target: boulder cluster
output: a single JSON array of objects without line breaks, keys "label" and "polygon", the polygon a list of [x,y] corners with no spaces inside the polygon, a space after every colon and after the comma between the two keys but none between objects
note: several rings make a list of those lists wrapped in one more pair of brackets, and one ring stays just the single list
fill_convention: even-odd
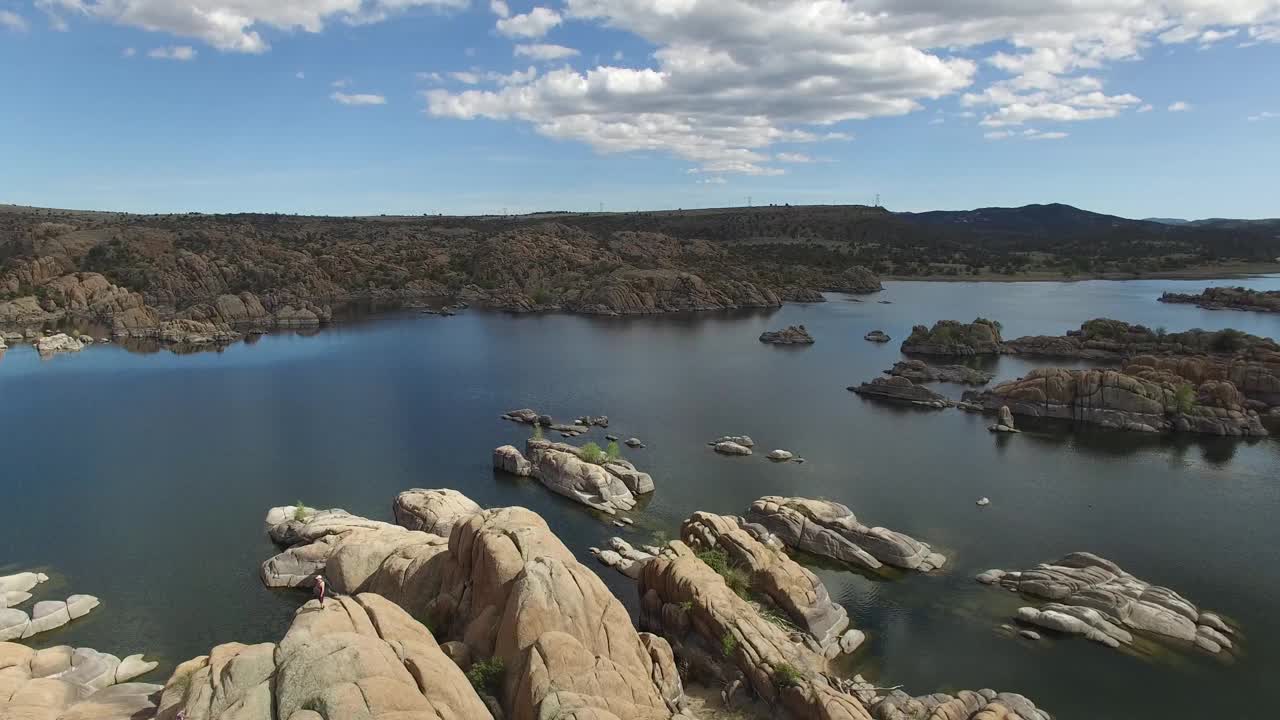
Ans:
[{"label": "boulder cluster", "polygon": [[1027,596],[1050,601],[1041,607],[1021,607],[1016,616],[1023,623],[1067,634],[1079,635],[1113,648],[1134,643],[1134,632],[1166,640],[1183,641],[1209,653],[1218,653],[1235,648],[1237,632],[1215,613],[1204,611],[1174,591],[1134,577],[1113,562],[1090,553],[1076,552],[1053,563],[1042,564],[1025,571],[990,570],[976,577],[980,583],[1000,586]]},{"label": "boulder cluster", "polygon": [[944,365],[932,365],[917,359],[909,359],[895,363],[891,369],[884,371],[887,375],[906,378],[915,383],[938,382],[945,382],[969,385],[987,385],[993,378],[995,374],[958,364]]},{"label": "boulder cluster", "polygon": [[995,321],[979,318],[969,324],[951,320],[938,321],[931,328],[923,325],[914,326],[910,335],[901,345],[902,353],[938,356],[969,356],[998,354],[1002,351],[1001,324]]},{"label": "boulder cluster", "polygon": [[529,438],[523,456],[515,446],[507,445],[495,449],[493,453],[493,468],[515,475],[534,478],[552,491],[610,515],[633,509],[639,496],[653,492],[655,487],[652,477],[636,469],[632,463],[620,457],[612,457],[598,452],[598,456],[590,457],[581,447]]},{"label": "boulder cluster", "polygon": [[789,345],[801,344],[806,345],[815,343],[814,339],[803,325],[794,325],[778,331],[766,331],[760,335],[759,340],[766,344]]},{"label": "boulder cluster", "polygon": [[943,395],[915,383],[906,377],[892,376],[875,378],[858,386],[849,386],[848,390],[863,396],[885,401],[908,404],[920,407],[939,409],[951,407],[954,403]]},{"label": "boulder cluster", "polygon": [[100,605],[99,599],[91,595],[80,594],[72,595],[65,600],[47,600],[36,602],[29,614],[18,607],[32,598],[31,591],[49,578],[42,573],[25,572],[7,576],[0,576],[0,641],[23,639],[58,628],[84,616]]}]

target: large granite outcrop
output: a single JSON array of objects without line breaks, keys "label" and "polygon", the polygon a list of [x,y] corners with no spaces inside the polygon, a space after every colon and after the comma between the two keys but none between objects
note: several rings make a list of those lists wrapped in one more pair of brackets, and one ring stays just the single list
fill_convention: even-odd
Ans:
[{"label": "large granite outcrop", "polygon": [[86,346],[85,342],[78,338],[62,333],[38,338],[33,345],[40,355],[48,355],[69,352],[78,352]]},{"label": "large granite outcrop", "polygon": [[1022,378],[1001,384],[981,394],[966,393],[966,401],[980,404],[987,412],[995,412],[1005,405],[1016,415],[1060,419],[1097,425],[1107,428],[1146,432],[1188,432],[1230,436],[1264,436],[1268,434],[1257,412],[1244,404],[1244,399],[1231,382],[1211,380],[1196,387],[1177,377],[1172,378],[1150,368],[1132,373],[1110,370],[1071,370],[1055,368],[1038,368]]},{"label": "large granite outcrop", "polygon": [[628,460],[601,455],[594,461],[587,459],[581,447],[532,438],[526,442],[526,449],[523,457],[514,446],[503,446],[495,449],[493,459],[495,469],[518,475],[532,477],[554,492],[611,515],[636,507],[638,496],[653,492],[655,487],[651,476],[638,470]]},{"label": "large granite outcrop", "polygon": [[32,590],[49,579],[44,573],[25,572],[0,577],[0,641],[24,639],[61,627],[86,615],[101,604],[97,598],[91,595],[79,594],[73,595],[64,600],[45,600],[34,603],[30,613],[18,607],[32,598]]},{"label": "large granite outcrop", "polygon": [[1112,647],[1133,643],[1132,631],[1191,644],[1207,652],[1216,653],[1234,648],[1236,631],[1214,613],[1204,611],[1172,590],[1141,580],[1126,572],[1113,562],[1090,553],[1076,552],[1053,563],[1042,564],[1025,571],[990,570],[978,576],[979,582],[995,585],[1052,603],[1039,608],[1023,607],[1017,617],[1023,622],[1069,634],[1079,634]]},{"label": "large granite outcrop", "polygon": [[[338,593],[375,593],[395,603],[430,626],[437,637],[477,661],[496,658],[505,669],[505,678],[497,691],[507,718],[574,717],[608,720],[672,718],[677,712],[683,693],[669,646],[662,639],[637,633],[624,608],[594,573],[580,564],[537,515],[520,507],[482,511],[453,523],[449,539],[419,531],[393,530],[368,522],[335,536],[305,528],[306,522],[285,520],[270,533],[273,539],[316,538],[315,542],[331,544],[322,571]],[[336,521],[317,515],[316,520],[332,529]]]},{"label": "large granite outcrop", "polygon": [[914,383],[908,378],[896,376],[875,378],[858,386],[851,386],[847,389],[865,397],[882,400],[938,409],[950,407],[953,403],[941,394]]},{"label": "large granite outcrop", "polygon": [[1276,313],[1280,312],[1280,291],[1264,291],[1252,290],[1241,287],[1210,287],[1197,294],[1189,294],[1165,292],[1159,299],[1160,302],[1194,304],[1203,309],[1216,310],[1234,310]]},{"label": "large granite outcrop", "polygon": [[758,537],[772,536],[788,547],[871,570],[887,565],[899,568],[929,572],[944,566],[946,558],[926,544],[904,534],[881,527],[868,527],[860,523],[848,507],[836,502],[795,497],[766,496],[754,502],[742,519],[743,527]]},{"label": "large granite outcrop", "polygon": [[140,654],[122,659],[93,649],[58,646],[36,650],[20,644],[0,642],[0,718],[7,720],[140,720],[154,717],[162,685],[130,682],[153,670],[157,664],[145,661]]},{"label": "large granite outcrop", "polygon": [[916,358],[897,362],[890,370],[884,371],[887,375],[905,378],[915,383],[938,382],[946,382],[970,385],[986,385],[995,377],[993,373],[979,370],[962,365],[931,365]]},{"label": "large granite outcrop", "polygon": [[409,530],[417,530],[444,537],[448,537],[454,525],[481,511],[481,507],[469,498],[456,490],[448,489],[413,489],[399,494],[393,503],[393,514],[397,524]]},{"label": "large granite outcrop", "polygon": [[322,605],[313,599],[298,610],[288,631],[278,644],[243,645],[235,642],[213,648],[210,654],[180,664],[165,686],[159,702],[157,720],[345,720],[356,717],[371,720],[456,720],[493,717],[458,666],[442,650],[430,632],[397,605],[373,593],[334,597]]},{"label": "large granite outcrop", "polygon": [[1002,351],[1001,327],[998,322],[979,317],[969,324],[951,320],[938,321],[930,328],[923,325],[915,325],[910,335],[901,345],[901,351],[905,353],[939,356],[967,356],[997,354]]},{"label": "large granite outcrop", "polygon": [[565,303],[565,309],[586,314],[626,315],[742,308],[758,308],[779,307],[782,302],[778,294],[771,289],[759,287],[751,282],[728,280],[710,283],[692,273],[668,269],[639,270],[631,269],[617,272]]}]

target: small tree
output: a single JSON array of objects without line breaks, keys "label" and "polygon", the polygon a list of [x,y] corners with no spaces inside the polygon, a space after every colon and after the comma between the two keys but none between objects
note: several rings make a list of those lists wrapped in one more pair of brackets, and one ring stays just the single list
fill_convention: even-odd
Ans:
[{"label": "small tree", "polygon": [[620,459],[621,453],[619,445],[617,441],[610,441],[605,451],[609,459],[614,460]]},{"label": "small tree", "polygon": [[295,505],[293,519],[300,522],[305,521],[308,515],[307,508],[300,499]]}]

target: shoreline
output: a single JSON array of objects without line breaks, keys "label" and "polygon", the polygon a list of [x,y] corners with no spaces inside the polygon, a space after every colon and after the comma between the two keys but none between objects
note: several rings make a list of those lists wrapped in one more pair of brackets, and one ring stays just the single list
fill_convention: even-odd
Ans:
[{"label": "shoreline", "polygon": [[1113,272],[1067,277],[1047,271],[1031,272],[1013,276],[994,273],[984,273],[977,275],[922,275],[908,276],[888,274],[880,276],[884,281],[961,282],[996,282],[1005,283],[1028,282],[1050,282],[1071,283],[1097,280],[1120,281],[1149,280],[1233,280],[1256,279],[1271,275],[1280,274],[1280,263],[1243,263],[1227,265],[1191,267],[1177,270],[1161,271],[1140,274]]}]

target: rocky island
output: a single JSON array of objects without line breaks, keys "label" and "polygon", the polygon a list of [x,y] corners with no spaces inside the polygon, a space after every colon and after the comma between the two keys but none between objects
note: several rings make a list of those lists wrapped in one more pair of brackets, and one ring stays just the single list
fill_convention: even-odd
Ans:
[{"label": "rocky island", "polygon": [[979,370],[963,365],[931,365],[920,360],[911,359],[895,363],[891,369],[884,371],[887,375],[905,378],[915,383],[936,382],[945,382],[969,385],[985,385],[993,379],[994,373]]},{"label": "rocky island", "polygon": [[937,321],[931,328],[923,325],[914,326],[911,335],[901,344],[901,352],[908,354],[943,356],[966,356],[999,354],[1002,350],[1001,326],[999,322],[978,317],[971,324],[950,320]]},{"label": "rocky island", "polygon": [[893,376],[875,378],[858,386],[849,386],[848,390],[862,396],[880,400],[903,403],[936,409],[950,407],[953,403],[943,395],[915,383],[905,377]]},{"label": "rocky island", "polygon": [[1201,308],[1211,310],[1233,310],[1276,313],[1280,311],[1280,291],[1261,291],[1251,290],[1241,287],[1210,287],[1198,294],[1186,294],[1166,292],[1158,299],[1162,303],[1172,303],[1193,304]]},{"label": "rocky island", "polygon": [[804,345],[814,344],[815,340],[809,333],[804,325],[794,325],[778,331],[767,331],[761,334],[759,338],[760,342],[768,344],[787,345],[799,344]]}]

